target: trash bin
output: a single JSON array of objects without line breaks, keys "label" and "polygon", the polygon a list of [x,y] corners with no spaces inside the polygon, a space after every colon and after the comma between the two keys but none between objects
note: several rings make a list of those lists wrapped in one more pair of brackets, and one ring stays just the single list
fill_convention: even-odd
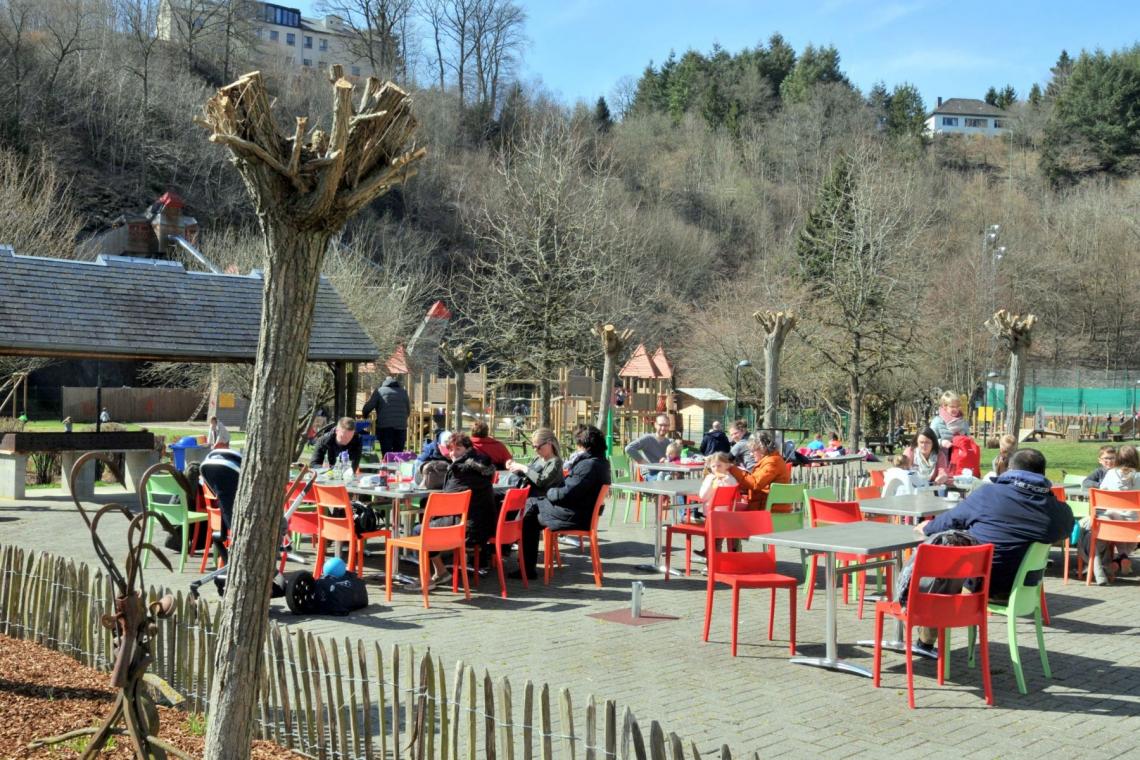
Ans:
[{"label": "trash bin", "polygon": [[[178,441],[168,446],[173,458],[174,467],[180,471],[184,470],[186,463],[188,451],[203,448],[198,445],[198,439],[194,436],[186,436]],[[192,460],[195,455],[191,455]]]}]

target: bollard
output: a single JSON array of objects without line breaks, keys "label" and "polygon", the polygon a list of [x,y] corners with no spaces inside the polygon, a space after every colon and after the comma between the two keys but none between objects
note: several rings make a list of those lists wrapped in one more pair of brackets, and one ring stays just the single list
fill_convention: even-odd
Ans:
[{"label": "bollard", "polygon": [[631,591],[631,616],[634,620],[640,617],[641,609],[641,597],[644,586],[641,581],[633,581]]}]

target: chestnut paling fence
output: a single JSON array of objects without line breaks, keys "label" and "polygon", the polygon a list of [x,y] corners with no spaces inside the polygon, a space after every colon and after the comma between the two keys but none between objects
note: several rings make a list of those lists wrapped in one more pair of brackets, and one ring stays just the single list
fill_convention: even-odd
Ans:
[{"label": "chestnut paling fence", "polygon": [[[386,652],[379,644],[353,640],[326,640],[273,622],[265,648],[265,661],[258,696],[258,730],[261,737],[314,758],[408,758],[412,760],[457,760],[474,758],[596,760],[700,760],[699,749],[652,721],[645,731],[627,707],[620,709],[615,701],[588,697],[584,706],[573,704],[569,691],[527,681],[520,687],[458,661],[449,675],[440,658],[429,651],[392,645]],[[100,622],[113,611],[112,587],[102,573],[65,558],[6,545],[0,549],[0,633],[60,651],[89,666],[109,672],[112,658],[112,632]],[[154,646],[153,671],[184,697],[184,709],[207,714],[220,606],[178,594],[174,616],[160,622]],[[727,745],[710,754],[731,758]],[[149,598],[160,596],[152,587]]]}]

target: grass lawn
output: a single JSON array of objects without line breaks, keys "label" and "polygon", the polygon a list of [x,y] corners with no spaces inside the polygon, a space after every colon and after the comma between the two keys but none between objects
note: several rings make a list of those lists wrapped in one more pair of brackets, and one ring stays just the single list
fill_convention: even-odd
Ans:
[{"label": "grass lawn", "polygon": [[[1096,442],[1078,443],[1056,440],[1025,444],[1022,446],[1036,448],[1043,453],[1047,462],[1047,477],[1058,483],[1062,478],[1062,470],[1084,476],[1096,469],[1099,449],[1104,444]],[[997,451],[993,449],[983,450],[982,465],[986,469]],[[1119,447],[1130,443],[1117,443],[1112,445]],[[1130,445],[1137,445],[1134,440]]]},{"label": "grass lawn", "polygon": [[[205,435],[208,426],[203,422],[183,425],[162,426],[163,423],[154,424],[118,423],[128,431],[138,431],[145,430],[159,436],[163,436],[168,444],[176,441],[185,436],[196,436]],[[45,420],[43,421],[29,421],[24,428],[29,432],[63,432],[63,423],[55,420]],[[244,432],[230,429],[231,441],[236,444],[244,442],[246,436]],[[74,425],[75,432],[94,430],[94,423],[87,423]]]}]

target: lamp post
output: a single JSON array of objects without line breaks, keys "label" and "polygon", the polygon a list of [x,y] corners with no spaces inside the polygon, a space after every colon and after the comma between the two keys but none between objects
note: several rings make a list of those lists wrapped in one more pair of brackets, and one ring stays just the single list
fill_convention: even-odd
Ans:
[{"label": "lamp post", "polygon": [[1004,256],[1006,252],[1006,247],[997,245],[1002,225],[994,224],[988,226],[983,234],[982,245],[982,259],[984,265],[989,250],[991,305],[991,315],[996,309],[996,280],[997,264]]},{"label": "lamp post", "polygon": [[745,368],[753,366],[748,359],[743,359],[736,364],[734,370],[734,402],[733,407],[734,415],[734,419],[739,418],[739,377],[741,368]]}]

